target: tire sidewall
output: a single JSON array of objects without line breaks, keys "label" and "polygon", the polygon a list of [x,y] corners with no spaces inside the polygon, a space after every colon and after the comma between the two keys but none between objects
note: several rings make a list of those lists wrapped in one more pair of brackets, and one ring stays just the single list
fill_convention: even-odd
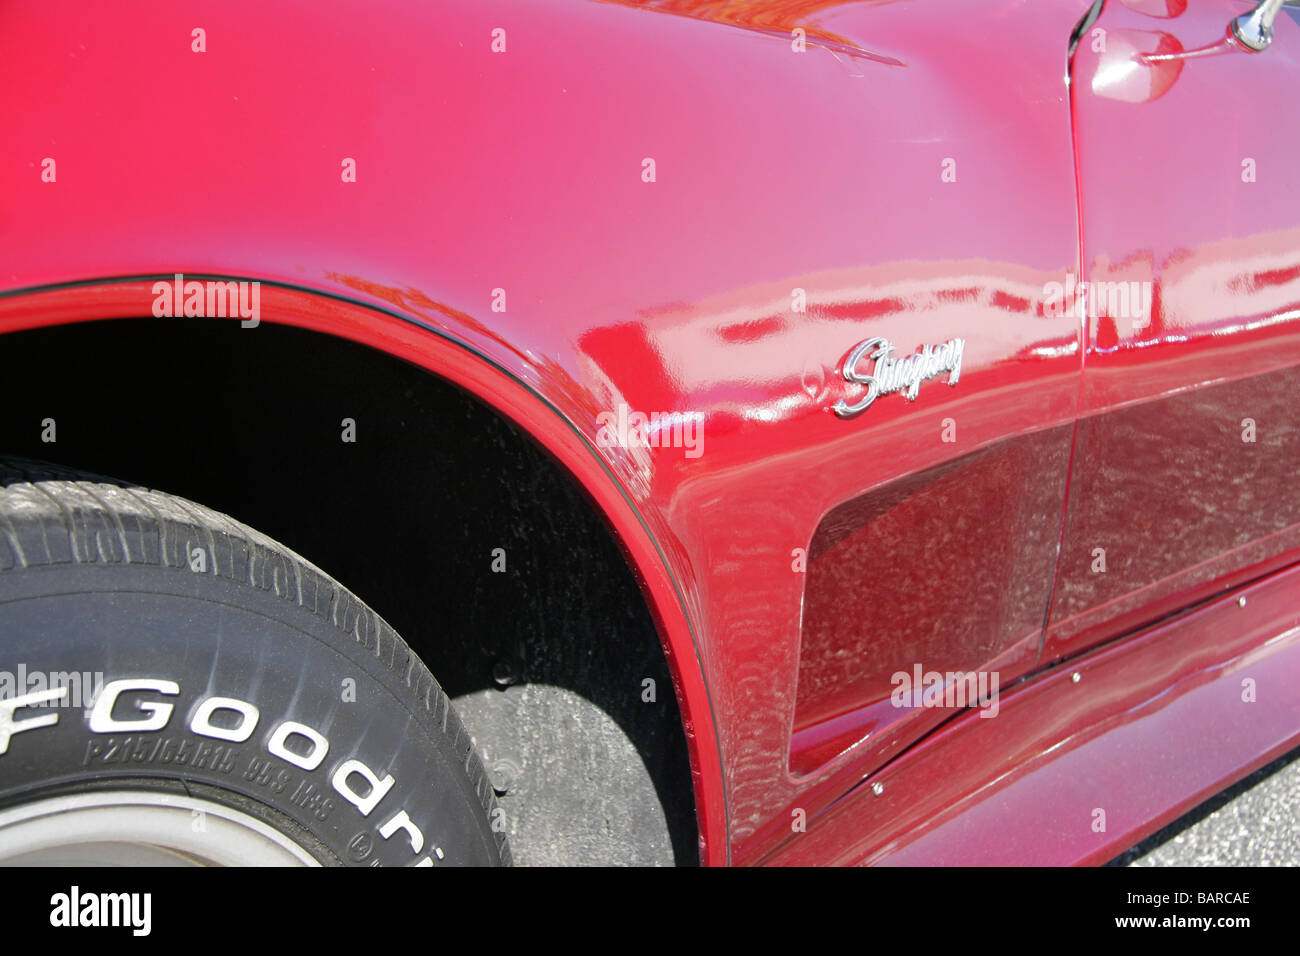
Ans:
[{"label": "tire sidewall", "polygon": [[[13,729],[0,762],[0,807],[87,787],[184,788],[188,785],[244,811],[258,811],[322,861],[359,865],[488,865],[502,862],[483,799],[467,775],[468,760],[448,736],[448,704],[411,652],[371,613],[346,615],[340,588],[302,594],[304,574],[282,595],[220,576],[163,566],[82,564],[25,568],[0,574],[0,674],[11,674],[11,697],[62,681],[68,690],[60,704],[15,710],[11,721],[45,717],[43,726]],[[298,724],[320,736],[286,731]],[[213,698],[227,698],[239,704],[215,706]],[[368,780],[380,781],[378,800]]]}]

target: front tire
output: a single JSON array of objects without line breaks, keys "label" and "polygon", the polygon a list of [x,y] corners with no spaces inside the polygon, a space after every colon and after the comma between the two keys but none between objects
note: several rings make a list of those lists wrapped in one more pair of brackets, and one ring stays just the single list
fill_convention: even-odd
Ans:
[{"label": "front tire", "polygon": [[0,860],[21,863],[308,863],[362,865],[492,865],[510,862],[503,821],[472,743],[435,679],[393,629],[349,591],[290,550],[226,516],[173,496],[21,461],[0,460]]}]

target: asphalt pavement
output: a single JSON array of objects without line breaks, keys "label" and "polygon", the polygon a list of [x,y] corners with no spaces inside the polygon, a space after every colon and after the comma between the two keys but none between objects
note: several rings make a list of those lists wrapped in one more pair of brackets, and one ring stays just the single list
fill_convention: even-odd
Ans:
[{"label": "asphalt pavement", "polygon": [[1142,866],[1300,866],[1300,748],[1275,760],[1177,820],[1116,859],[1111,865]]}]

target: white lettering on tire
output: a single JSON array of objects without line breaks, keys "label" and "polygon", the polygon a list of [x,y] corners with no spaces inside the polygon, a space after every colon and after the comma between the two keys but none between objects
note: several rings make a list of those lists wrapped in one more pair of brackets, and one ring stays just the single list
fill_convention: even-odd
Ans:
[{"label": "white lettering on tire", "polygon": [[[214,738],[235,742],[244,742],[251,736],[258,722],[260,715],[258,708],[249,702],[227,697],[210,697],[203,701],[196,710],[191,720],[190,728],[193,732]],[[226,710],[239,713],[242,718],[238,726],[231,728],[216,727],[210,720],[212,714],[219,710]]]},{"label": "white lettering on tire", "polygon": [[[273,755],[307,771],[313,771],[322,763],[329,749],[329,743],[327,739],[312,728],[298,722],[286,720],[278,726],[267,744],[267,750]],[[288,750],[286,743],[289,736],[300,736],[312,742],[314,748],[308,755],[300,755]]]},{"label": "white lettering on tire", "polygon": [[129,720],[115,720],[111,715],[119,694],[129,690],[148,690],[173,696],[179,694],[180,686],[172,681],[144,678],[130,678],[110,682],[104,685],[96,699],[89,718],[89,727],[92,732],[99,733],[156,731],[163,728],[169,720],[174,707],[171,703],[142,701],[137,704],[137,709],[151,715],[145,719]]},{"label": "white lettering on tire", "polygon": [[[340,765],[333,775],[331,782],[336,791],[359,809],[363,817],[368,817],[394,784],[396,780],[390,775],[386,775],[381,781],[361,760],[349,759]],[[364,797],[351,788],[347,778],[354,773],[364,777],[370,785],[371,789]]]},{"label": "white lettering on tire", "polygon": [[64,698],[68,692],[67,685],[59,687],[30,693],[10,699],[0,699],[0,754],[6,753],[10,739],[13,734],[55,724],[60,717],[57,713],[17,720],[13,716],[15,711],[21,708],[46,704]]},{"label": "white lettering on tire", "polygon": [[379,832],[382,838],[387,839],[399,829],[405,829],[409,837],[413,853],[418,854],[424,846],[424,836],[421,830],[411,820],[405,810],[401,810],[379,827]]},{"label": "white lettering on tire", "polygon": [[[159,678],[132,677],[108,682],[100,688],[87,717],[88,729],[94,734],[139,733],[162,730],[169,723],[176,705],[158,700],[137,700],[134,709],[144,716],[115,719],[113,713],[120,695],[134,691],[146,691],[173,697],[181,694],[178,682]],[[201,700],[189,722],[189,730],[197,735],[238,743],[250,740],[261,718],[258,706],[237,698],[214,696]],[[281,720],[265,744],[269,754],[309,772],[320,767],[331,747],[327,738],[310,726],[291,720]],[[391,773],[380,777],[363,762],[354,758],[341,762],[330,777],[332,788],[367,818],[397,784]],[[17,733],[57,724],[60,714],[54,713],[15,720],[14,713],[23,707],[35,707],[63,699],[69,691],[66,685],[8,699],[0,699],[0,756],[7,752],[10,740]],[[385,841],[401,830],[407,833],[413,856],[419,855],[427,842],[424,833],[404,809],[398,809],[377,829]],[[233,711],[241,716],[238,726],[228,728],[214,725],[211,718],[217,711]],[[287,741],[295,736],[304,738],[312,744],[309,754],[298,754],[288,749]],[[354,775],[363,778],[370,787],[364,795],[355,791],[350,780]],[[415,866],[434,866],[429,856],[418,859]],[[443,851],[435,846],[436,855],[442,859]]]}]

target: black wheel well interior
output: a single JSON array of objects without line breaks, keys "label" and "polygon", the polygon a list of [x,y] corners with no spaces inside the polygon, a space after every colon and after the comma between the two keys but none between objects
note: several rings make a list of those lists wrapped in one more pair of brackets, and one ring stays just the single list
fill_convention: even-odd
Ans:
[{"label": "black wheel well interior", "polygon": [[[537,687],[556,687],[595,706],[630,740],[664,814],[669,835],[668,862],[693,863],[699,854],[686,746],[669,675],[648,608],[613,534],[581,489],[546,451],[478,399],[415,366],[352,342],[267,322],[249,330],[230,320],[133,319],[89,322],[7,334],[0,345],[0,378],[5,392],[0,451],[100,473],[186,497],[236,517],[284,543],[335,577],[386,618],[423,658],[452,699]],[[582,787],[565,787],[563,812],[610,821],[638,784],[611,768],[591,772]],[[526,777],[539,761],[563,765],[572,753],[514,754],[521,728],[502,728],[500,716],[469,723],[488,764],[503,752],[506,777]],[[532,857],[543,862],[581,862],[591,843],[540,850]],[[590,749],[576,723],[573,733],[525,735]],[[520,780],[502,779],[499,791],[527,793]],[[654,841],[633,831],[613,835],[623,841]],[[345,441],[348,418],[355,441]]]}]

